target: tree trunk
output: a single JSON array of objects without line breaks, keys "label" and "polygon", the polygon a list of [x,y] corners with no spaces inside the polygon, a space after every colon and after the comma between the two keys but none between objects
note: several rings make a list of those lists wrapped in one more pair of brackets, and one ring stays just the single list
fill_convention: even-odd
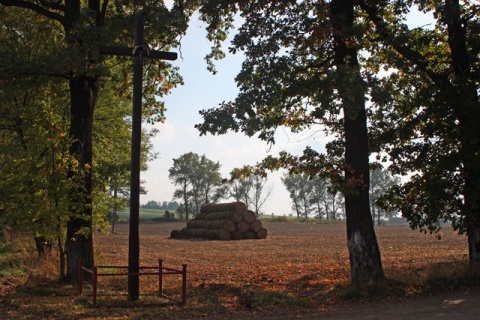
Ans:
[{"label": "tree trunk", "polygon": [[69,176],[77,182],[77,186],[71,193],[71,197],[74,205],[67,225],[66,244],[65,248],[67,257],[67,281],[77,281],[78,269],[80,261],[85,265],[89,266],[93,265],[92,213],[92,142],[93,114],[98,94],[98,83],[96,77],[78,76],[70,79],[71,114],[70,127],[70,134],[72,141],[70,148],[70,153],[78,162],[78,168],[74,168],[69,172]]},{"label": "tree trunk", "polygon": [[345,152],[345,182],[349,190],[345,192],[345,201],[347,228],[347,244],[349,251],[351,274],[351,280],[354,285],[360,285],[370,281],[380,279],[384,277],[379,249],[372,221],[369,202],[369,153],[367,129],[367,121],[365,107],[365,85],[361,77],[357,57],[357,50],[353,45],[356,40],[350,39],[354,35],[347,32],[353,32],[354,10],[354,0],[332,0],[330,5],[333,28],[334,52],[334,63],[337,67],[337,77],[341,79],[337,88],[343,104],[344,118]]},{"label": "tree trunk", "polygon": [[472,230],[468,233],[469,255],[469,263],[470,271],[473,275],[477,275],[477,277],[480,273],[480,227],[476,227],[476,228]]},{"label": "tree trunk", "polygon": [[64,251],[62,239],[59,236],[57,239],[58,244],[59,256],[59,269],[60,279],[62,282],[65,277],[65,251]]},{"label": "tree trunk", "polygon": [[467,27],[461,13],[461,5],[459,0],[446,0],[445,5],[445,20],[447,24],[448,40],[451,53],[451,61],[455,75],[454,84],[456,88],[456,102],[462,101],[453,105],[453,109],[459,121],[460,143],[460,154],[463,165],[464,189],[463,193],[464,199],[464,214],[467,224],[466,228],[467,232],[469,249],[469,264],[471,272],[475,274],[480,274],[480,154],[480,132],[478,128],[480,121],[480,109],[478,93],[478,86],[475,81],[475,75],[471,73],[472,68],[467,47]]}]

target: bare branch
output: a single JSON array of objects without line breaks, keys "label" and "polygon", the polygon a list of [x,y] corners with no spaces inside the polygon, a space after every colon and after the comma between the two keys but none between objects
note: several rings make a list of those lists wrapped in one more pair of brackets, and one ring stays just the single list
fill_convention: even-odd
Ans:
[{"label": "bare branch", "polygon": [[43,6],[56,10],[64,11],[65,10],[65,6],[60,2],[62,1],[53,1],[39,0],[39,1]]},{"label": "bare branch", "polygon": [[19,7],[29,9],[38,13],[39,14],[51,19],[55,20],[59,22],[64,26],[66,25],[65,17],[62,15],[55,12],[49,10],[44,7],[34,3],[22,0],[0,0],[0,5],[7,6]]}]

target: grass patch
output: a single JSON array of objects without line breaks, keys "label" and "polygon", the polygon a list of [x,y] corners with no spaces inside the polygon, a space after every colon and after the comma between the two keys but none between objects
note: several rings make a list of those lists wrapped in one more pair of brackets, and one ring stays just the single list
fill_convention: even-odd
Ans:
[{"label": "grass patch", "polygon": [[388,298],[396,298],[404,296],[404,288],[406,284],[396,280],[387,279],[377,281],[373,281],[367,284],[361,286],[357,286],[347,283],[337,285],[335,289],[335,295],[343,302],[355,302],[365,300],[374,300]]},{"label": "grass patch", "polygon": [[26,265],[29,259],[14,243],[7,243],[0,246],[0,278],[7,277],[23,275],[25,273]]},{"label": "grass patch", "polygon": [[271,290],[265,291],[256,292],[255,294],[251,293],[250,296],[253,305],[257,305],[272,304],[276,306],[288,306],[303,307],[307,307],[308,303],[307,301],[296,296],[290,293],[276,290]]},{"label": "grass patch", "polygon": [[331,225],[339,222],[339,220],[330,220],[332,219],[326,220],[327,219],[319,220],[314,218],[310,218],[300,217],[300,218],[289,216],[277,216],[271,215],[273,216],[262,215],[259,219],[260,221],[265,222],[285,223],[300,224],[320,224]]},{"label": "grass patch", "polygon": [[466,288],[474,288],[480,286],[480,278],[471,274],[468,269],[468,265],[467,261],[453,261],[451,262],[446,262],[431,264],[419,269],[413,269],[406,272],[396,270],[393,277],[361,286],[355,286],[351,284],[340,284],[335,287],[335,294],[339,300],[345,302],[349,301],[354,302],[364,300],[375,300],[432,294]]},{"label": "grass patch", "polygon": [[[152,220],[157,219],[155,220],[161,219],[159,220],[165,219],[165,212],[168,211],[175,214],[177,212],[174,210],[170,210],[150,209],[140,209],[139,212],[139,218],[142,220]],[[118,214],[120,220],[128,220],[129,218],[130,211],[128,210],[122,210],[116,213]]]}]

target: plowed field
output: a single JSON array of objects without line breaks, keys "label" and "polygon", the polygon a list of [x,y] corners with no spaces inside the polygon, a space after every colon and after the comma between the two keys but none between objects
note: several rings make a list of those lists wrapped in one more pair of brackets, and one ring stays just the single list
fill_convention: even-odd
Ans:
[{"label": "plowed field", "polygon": [[[275,309],[275,304],[303,307],[303,303],[328,310],[332,305],[334,297],[332,293],[336,286],[347,283],[349,279],[349,263],[346,242],[346,228],[344,223],[330,224],[267,223],[263,222],[264,227],[268,230],[267,240],[216,241],[191,239],[187,240],[169,239],[170,230],[184,227],[185,223],[145,224],[140,225],[141,265],[156,265],[159,258],[163,260],[166,267],[181,268],[182,263],[187,265],[190,306],[201,305],[204,297],[209,297],[221,314],[241,313],[250,308]],[[415,283],[415,276],[419,281],[427,275],[453,263],[465,260],[468,253],[466,237],[458,235],[450,229],[445,229],[438,235],[427,235],[412,230],[407,226],[382,226],[376,228],[385,273],[389,279],[404,280],[407,276],[409,281]],[[128,235],[128,225],[117,225],[115,235],[97,235],[95,239],[95,247],[101,254],[97,261],[105,264],[126,265],[127,261]],[[143,280],[145,290],[157,284],[149,280]],[[412,292],[404,292],[405,296],[413,295],[416,289],[412,286]]]}]

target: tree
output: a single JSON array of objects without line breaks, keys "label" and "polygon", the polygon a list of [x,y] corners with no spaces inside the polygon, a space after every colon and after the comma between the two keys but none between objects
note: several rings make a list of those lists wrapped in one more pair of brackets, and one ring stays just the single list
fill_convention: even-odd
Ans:
[{"label": "tree", "polygon": [[[182,199],[187,221],[189,218],[189,212],[194,208],[196,215],[200,212],[201,205],[212,201],[217,201],[225,192],[221,183],[222,180],[219,172],[220,168],[220,164],[209,159],[204,155],[200,156],[194,152],[189,152],[173,160],[173,164],[169,171],[169,177],[175,185],[180,187],[174,191],[174,198]],[[218,192],[219,189],[223,191]]]},{"label": "tree", "polygon": [[[64,251],[66,212],[71,203],[66,190],[73,187],[76,182],[65,179],[65,172],[76,164],[68,154],[68,122],[66,118],[67,110],[64,106],[67,102],[62,92],[66,88],[60,79],[47,80],[43,74],[30,74],[17,77],[12,69],[26,70],[45,54],[52,53],[53,48],[48,48],[43,39],[51,35],[55,39],[56,33],[53,24],[48,22],[41,24],[39,28],[31,28],[31,22],[38,22],[38,16],[28,12],[24,15],[3,15],[5,9],[0,7],[1,13],[5,20],[0,29],[1,42],[0,47],[1,70],[0,75],[0,98],[2,102],[0,106],[0,133],[1,137],[0,150],[0,164],[3,178],[0,187],[2,195],[0,205],[4,211],[3,218],[6,223],[22,230],[26,230],[35,238],[39,254],[44,254],[43,244],[53,245],[57,243],[60,254],[59,268],[61,278],[64,273]],[[18,65],[18,56],[26,52],[31,52],[22,64]]]},{"label": "tree", "polygon": [[[177,4],[169,11],[162,1],[152,1],[133,9],[134,2],[111,3],[107,0],[81,1],[77,0],[61,2],[52,1],[0,0],[2,17],[23,12],[36,12],[35,19],[28,22],[50,23],[56,26],[56,30],[48,38],[50,51],[44,51],[42,60],[23,62],[19,59],[28,59],[29,55],[24,52],[16,56],[17,60],[15,64],[1,66],[23,66],[8,70],[9,77],[20,78],[26,75],[44,75],[63,80],[69,96],[68,102],[69,108],[68,117],[69,123],[67,136],[71,139],[68,153],[72,160],[71,166],[66,174],[67,178],[76,183],[69,185],[70,215],[66,225],[67,280],[75,280],[80,260],[89,265],[93,265],[93,243],[91,234],[93,217],[93,119],[99,96],[102,76],[108,75],[103,58],[98,55],[98,47],[105,44],[122,42],[126,45],[133,43],[133,39],[123,36],[131,33],[132,21],[131,17],[138,11],[149,16],[150,25],[146,37],[147,42],[154,47],[176,44],[175,38],[185,32],[187,19],[193,12],[194,8]],[[161,62],[157,65],[152,65],[148,68],[146,81],[149,85],[144,92],[149,118],[162,121],[164,108],[162,103],[157,102],[156,96],[162,96],[180,81],[173,69],[168,70],[168,65]],[[125,63],[125,74],[131,74],[130,65]],[[127,81],[123,87],[129,86]],[[29,16],[21,14],[20,17]]]},{"label": "tree", "polygon": [[267,179],[262,177],[258,175],[254,175],[252,179],[253,179],[252,195],[252,205],[255,212],[257,216],[262,213],[262,208],[264,204],[271,194],[273,188],[273,184],[269,189],[265,190]]},{"label": "tree", "polygon": [[195,183],[193,184],[195,185],[194,190],[199,191],[197,196],[195,198],[196,209],[196,213],[199,213],[200,211],[201,204],[213,202],[217,202],[217,200],[221,198],[224,193],[223,187],[221,188],[221,192],[217,192],[217,189],[221,187],[222,178],[219,171],[221,166],[219,162],[214,162],[206,157],[205,155],[202,155],[199,160],[198,166],[196,167],[194,179]]},{"label": "tree", "polygon": [[239,201],[244,202],[247,208],[250,206],[251,198],[251,191],[253,182],[251,176],[246,176],[248,177],[241,177],[237,179],[233,179],[232,184],[231,182],[230,194],[236,201],[241,202]]},{"label": "tree", "polygon": [[398,186],[400,183],[400,179],[397,177],[393,177],[388,170],[385,170],[381,168],[377,168],[370,171],[370,203],[372,210],[372,214],[375,225],[375,217],[376,215],[377,225],[381,225],[381,219],[382,215],[387,218],[393,216],[396,211],[391,211],[385,210],[381,207],[376,204],[376,200],[386,193],[392,186]]},{"label": "tree", "polygon": [[191,200],[191,187],[192,183],[191,178],[193,175],[194,166],[196,162],[196,154],[191,152],[186,154],[185,154],[176,159],[173,159],[173,164],[169,171],[169,177],[172,181],[174,185],[180,187],[174,191],[173,198],[183,199],[183,206],[182,213],[184,209],[186,220],[189,221],[189,216]]},{"label": "tree", "polygon": [[298,219],[303,215],[307,219],[311,209],[311,200],[313,192],[313,186],[308,176],[306,175],[299,175],[301,174],[293,175],[285,174],[282,179],[283,183],[289,192],[290,197],[293,203],[293,208],[296,212]]},{"label": "tree", "polygon": [[311,181],[313,188],[311,197],[310,202],[316,206],[319,219],[321,219],[324,213],[326,219],[331,219],[336,220],[338,217],[341,207],[342,209],[344,204],[341,196],[339,193],[331,184],[327,179],[318,177],[314,177]]},{"label": "tree", "polygon": [[[379,146],[385,146],[380,150],[387,153],[392,163],[391,169],[394,174],[415,173],[410,180],[391,190],[384,203],[387,207],[399,209],[409,220],[412,227],[427,232],[434,232],[438,230],[437,220],[451,221],[454,228],[468,237],[470,271],[480,274],[480,178],[480,133],[478,129],[480,114],[479,84],[478,80],[480,52],[479,37],[480,24],[478,4],[470,1],[447,0],[443,2],[369,1],[358,1],[375,30],[371,38],[371,50],[375,59],[375,70],[382,68],[395,71],[381,78],[372,79],[377,85],[372,94],[377,110],[374,127],[378,128]],[[433,28],[418,27],[411,30],[403,19],[407,13],[415,9],[414,4],[423,12],[432,14]]]},{"label": "tree", "polygon": [[[68,153],[71,142],[68,132],[69,125],[68,86],[61,77],[52,77],[37,68],[44,63],[55,66],[55,61],[50,61],[57,47],[62,47],[61,41],[52,46],[53,41],[61,34],[54,22],[40,18],[36,13],[15,8],[6,9],[0,6],[5,22],[0,29],[1,38],[8,40],[0,44],[0,58],[2,62],[0,80],[4,85],[0,88],[1,106],[0,134],[4,137],[1,146],[3,177],[12,177],[0,186],[1,190],[10,190],[9,195],[2,198],[2,207],[9,209],[5,216],[7,223],[31,232],[39,243],[57,244],[60,253],[59,272],[63,280],[65,273],[66,224],[70,216],[70,208],[79,205],[71,200],[68,189],[81,188],[81,179],[69,179],[67,173],[77,167],[77,161]],[[116,85],[110,82],[103,84],[103,91],[99,94],[94,127],[92,133],[94,167],[92,193],[92,224],[97,229],[107,230],[107,212],[119,208],[124,207],[129,190],[125,187],[128,183],[130,159],[130,125],[128,118],[131,109],[128,94],[118,94]],[[147,159],[152,158],[150,139],[155,132],[144,133],[142,167],[146,168]],[[18,59],[27,52],[32,52],[22,64]],[[46,43],[45,38],[53,38],[52,43]],[[32,20],[36,27],[32,29]]]},{"label": "tree", "polygon": [[142,205],[142,208],[151,209],[159,209],[161,208],[158,202],[156,201],[148,201],[146,204]]},{"label": "tree", "polygon": [[[240,201],[244,202],[247,208],[252,207],[254,211],[257,215],[261,213],[262,207],[270,195],[271,193],[272,187],[264,193],[267,180],[263,177],[258,175],[248,175],[233,179],[231,183],[230,194],[236,201]],[[233,172],[239,169],[234,169]]]},{"label": "tree", "polygon": [[256,168],[266,170],[287,168],[291,174],[303,173],[313,176],[324,175],[330,178],[344,194],[347,225],[347,241],[350,257],[352,283],[359,284],[383,278],[383,271],[380,254],[373,226],[368,197],[369,183],[369,151],[365,102],[367,85],[358,60],[358,53],[363,47],[365,25],[361,25],[355,16],[354,1],[334,0],[328,3],[317,1],[300,2],[290,1],[212,1],[200,11],[203,17],[209,24],[209,36],[220,42],[225,30],[231,27],[234,14],[241,14],[243,23],[232,43],[231,52],[243,51],[246,59],[236,79],[240,92],[235,101],[222,103],[219,107],[201,112],[205,122],[196,126],[201,133],[223,134],[230,130],[242,132],[249,136],[257,134],[259,138],[271,143],[275,143],[275,132],[278,127],[285,126],[296,132],[316,126],[336,135],[338,139],[328,145],[328,154],[321,154],[310,148],[306,148],[300,157],[283,152],[277,157],[268,157]]}]

